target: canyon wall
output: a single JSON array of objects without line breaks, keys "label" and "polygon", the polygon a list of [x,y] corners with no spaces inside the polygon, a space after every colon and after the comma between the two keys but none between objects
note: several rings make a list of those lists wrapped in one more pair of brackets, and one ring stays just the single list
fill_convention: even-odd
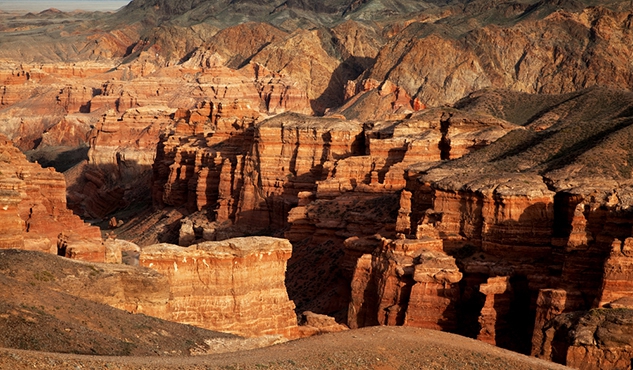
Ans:
[{"label": "canyon wall", "polygon": [[[408,114],[404,119],[359,123],[334,115],[321,119],[287,113],[254,124],[227,145],[210,146],[206,143],[221,132],[210,135],[198,130],[186,113],[172,135],[162,138],[163,160],[155,165],[154,200],[163,207],[178,206],[190,209],[180,233],[182,243],[219,239],[255,229],[282,230],[294,244],[286,275],[288,293],[299,309],[329,314],[353,327],[382,324],[419,326],[453,331],[518,351],[546,357],[555,351],[547,330],[558,315],[612,304],[630,295],[626,281],[628,246],[633,227],[628,206],[630,199],[630,170],[612,167],[613,161],[595,159],[618,156],[629,138],[630,93],[594,88],[581,93],[548,97],[547,103],[538,96],[492,91],[473,94],[452,108],[434,108]],[[603,354],[592,354],[593,369]],[[556,356],[550,358],[566,364],[573,360]],[[202,180],[221,164],[212,180]],[[577,148],[587,142],[593,143],[580,154]],[[525,107],[522,112],[509,102],[521,102]],[[595,102],[601,101],[600,112],[595,112]]]},{"label": "canyon wall", "polygon": [[[453,331],[507,348],[587,368],[621,366],[627,355],[626,338],[594,342],[570,335],[580,309],[626,310],[621,300],[629,298],[632,175],[630,154],[632,106],[631,33],[630,5],[613,1],[586,9],[581,3],[553,1],[505,3],[483,1],[445,7],[436,4],[417,14],[388,18],[418,6],[403,5],[395,12],[386,5],[316,6],[290,4],[270,10],[267,3],[240,2],[247,20],[261,12],[276,26],[251,23],[226,28],[238,18],[219,19],[192,3],[155,8],[136,1],[112,19],[111,29],[98,22],[89,38],[72,34],[75,28],[12,24],[41,41],[46,30],[59,39],[41,48],[66,64],[4,64],[0,76],[0,126],[21,149],[82,145],[89,148],[85,161],[66,172],[69,205],[84,217],[100,220],[141,205],[149,209],[135,231],[149,231],[180,245],[198,245],[189,251],[165,245],[148,249],[160,255],[154,263],[174,281],[173,314],[195,323],[201,310],[187,311],[186,296],[199,272],[215,244],[196,243],[252,234],[285,235],[293,244],[291,257],[285,243],[273,265],[278,278],[287,259],[286,287],[298,310],[329,314],[353,327],[380,324],[421,326]],[[61,225],[84,230],[71,215],[64,216],[63,180],[55,173],[26,165],[1,178],[4,245],[51,251],[92,259],[93,254],[74,247],[76,237],[56,230]],[[283,306],[268,325],[291,337],[291,308],[277,281],[274,295]],[[595,334],[617,322],[626,333],[628,318],[608,315],[590,325]],[[0,54],[10,57],[16,50],[29,58],[41,52],[12,46],[25,40],[18,34]],[[234,262],[251,263],[256,257],[240,251]],[[91,63],[68,62],[88,53]],[[222,285],[220,306],[231,302]],[[178,13],[178,25],[161,23]],[[69,42],[80,38],[85,41],[79,49]],[[350,20],[327,27],[345,14]],[[192,306],[208,304],[204,295]],[[303,11],[288,18],[289,8]],[[219,266],[230,264],[214,255]]]},{"label": "canyon wall", "polygon": [[[630,207],[631,173],[629,169],[613,167],[612,163],[627,163],[617,157],[630,135],[630,94],[600,89],[592,89],[579,94],[567,95],[562,104],[554,103],[543,111],[542,101],[523,102],[530,110],[539,107],[540,112],[522,129],[514,130],[495,142],[459,159],[432,166],[420,163],[408,167],[406,191],[401,192],[397,226],[403,236],[415,240],[434,240],[442,245],[442,251],[454,257],[462,277],[456,281],[457,331],[493,344],[585,369],[603,369],[623,366],[619,361],[627,357],[629,321],[612,318],[594,325],[568,313],[601,307],[607,318],[627,314],[629,306],[624,301],[630,297],[628,257],[632,227]],[[411,281],[399,271],[376,267],[389,265],[377,262],[390,257],[390,252],[376,250],[372,256],[359,259],[352,289],[362,287],[353,297],[369,298],[377,304],[386,285],[407,286]],[[505,99],[493,93],[479,93],[459,104],[464,109],[473,102],[477,111],[498,109]],[[623,334],[618,340],[588,341],[572,334],[586,331],[602,332],[611,339],[605,330],[613,330]],[[588,103],[602,101],[602,112],[587,108]],[[366,283],[369,272],[379,274],[373,287]],[[384,310],[370,316],[375,323],[381,322]],[[516,117],[510,110],[504,117]],[[407,312],[413,308],[409,300]],[[576,151],[582,145],[582,154]]]},{"label": "canyon wall", "polygon": [[0,140],[0,160],[2,164],[0,171],[0,181],[2,192],[2,203],[0,207],[2,217],[0,237],[0,248],[24,249],[64,255],[74,258],[92,261],[103,261],[105,257],[104,247],[102,243],[100,230],[85,223],[81,219],[66,208],[66,185],[63,176],[51,169],[43,169],[39,165],[28,162],[23,154],[4,135]]},{"label": "canyon wall", "polygon": [[144,248],[140,257],[140,265],[153,269],[166,276],[169,282],[170,297],[165,314],[157,313],[150,309],[138,311],[169,320],[198,326],[209,329],[233,333],[249,337],[276,334],[290,339],[298,336],[297,318],[294,312],[295,305],[288,298],[284,282],[286,263],[292,252],[292,245],[286,240],[267,237],[232,238],[219,242],[206,242],[185,248],[174,245],[160,244]]}]

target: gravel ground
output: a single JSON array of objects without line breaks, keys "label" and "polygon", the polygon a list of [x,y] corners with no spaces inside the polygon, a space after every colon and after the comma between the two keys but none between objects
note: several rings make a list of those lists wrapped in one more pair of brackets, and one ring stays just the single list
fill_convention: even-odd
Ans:
[{"label": "gravel ground", "polygon": [[0,349],[0,368],[17,370],[28,369],[70,369],[74,370],[95,369],[318,369],[462,369],[508,370],[569,369],[563,366],[543,361],[498,348],[481,342],[447,333],[407,327],[372,327],[323,335],[289,342],[267,348],[223,354],[188,357],[99,357]]}]

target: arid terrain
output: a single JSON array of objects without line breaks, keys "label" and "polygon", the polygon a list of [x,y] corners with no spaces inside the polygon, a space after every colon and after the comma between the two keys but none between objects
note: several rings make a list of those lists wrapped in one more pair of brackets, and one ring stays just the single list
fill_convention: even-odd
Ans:
[{"label": "arid terrain", "polygon": [[126,369],[245,369],[305,369],[451,369],[516,369],[520,370],[565,369],[569,368],[497,348],[478,341],[441,332],[415,328],[399,327],[370,327],[342,333],[333,333],[294,341],[261,349],[210,356],[176,357],[106,357],[69,355],[0,349],[0,364],[11,369],[51,368],[62,369],[91,368]]},{"label": "arid terrain", "polygon": [[0,283],[0,368],[408,368],[523,369],[570,367],[584,370],[631,369],[633,354],[633,10],[631,1],[555,0],[327,0],[317,1],[134,0],[116,13],[48,10],[25,14],[0,11]]}]

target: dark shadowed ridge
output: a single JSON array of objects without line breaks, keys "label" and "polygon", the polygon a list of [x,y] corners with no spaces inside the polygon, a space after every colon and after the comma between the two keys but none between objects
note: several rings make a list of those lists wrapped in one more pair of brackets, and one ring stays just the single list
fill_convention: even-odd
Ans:
[{"label": "dark shadowed ridge", "polygon": [[297,0],[193,0],[178,1],[174,0],[134,0],[120,11],[117,15],[118,20],[124,19],[128,21],[144,21],[149,23],[158,24],[169,21],[183,25],[201,22],[207,22],[223,26],[228,26],[248,21],[258,21],[278,24],[298,18],[304,18],[315,24],[330,25],[347,19],[360,17],[366,18],[366,10],[371,9],[372,18],[378,18],[391,17],[395,15],[422,11],[450,4],[459,4],[464,0],[441,1],[365,0],[327,0],[319,1]]},{"label": "dark shadowed ridge", "polygon": [[[541,176],[554,191],[564,191],[574,187],[600,185],[595,179],[604,179],[605,187],[613,180],[621,185],[633,183],[633,170],[628,150],[633,142],[633,92],[596,87],[563,95],[534,95],[504,90],[492,90],[476,92],[456,103],[456,107],[466,111],[483,112],[522,125],[526,129],[513,131],[489,146],[462,158],[449,162],[429,171],[429,178],[445,177],[441,181],[463,186],[485,178],[509,176],[520,174]],[[482,169],[481,163],[487,163]]]}]

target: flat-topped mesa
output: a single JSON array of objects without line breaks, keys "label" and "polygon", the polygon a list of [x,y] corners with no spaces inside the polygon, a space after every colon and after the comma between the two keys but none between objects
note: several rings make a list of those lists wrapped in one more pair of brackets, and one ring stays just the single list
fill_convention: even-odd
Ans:
[{"label": "flat-topped mesa", "polygon": [[119,165],[118,171],[114,174],[117,178],[112,180],[117,181],[128,182],[138,176],[143,172],[139,167],[149,167],[154,163],[155,149],[159,134],[167,125],[171,124],[171,119],[176,110],[162,106],[150,106],[126,110],[120,119],[111,113],[103,115],[103,120],[89,133],[90,147],[88,164],[98,166]]},{"label": "flat-topped mesa", "polygon": [[[171,292],[166,317],[160,317],[168,320],[194,325],[213,330],[229,332],[250,337],[266,335],[281,335],[290,339],[298,336],[297,320],[294,310],[295,306],[289,299],[284,285],[286,264],[292,252],[292,246],[287,240],[268,237],[248,237],[231,239],[218,242],[206,242],[185,248],[168,244],[159,244],[143,248],[140,258],[140,265],[151,268],[167,276]],[[152,312],[144,312],[152,316]]]},{"label": "flat-topped mesa", "polygon": [[15,65],[10,65],[0,69],[0,107],[12,105],[29,96],[34,91],[34,84],[28,85],[28,81],[38,81],[43,75],[40,70],[38,73],[24,67]]},{"label": "flat-topped mesa", "polygon": [[0,248],[12,248],[34,250],[98,262],[104,261],[105,256],[99,229],[88,225],[66,208],[66,188],[63,175],[55,172],[52,168],[44,169],[37,164],[29,163],[21,152],[4,136],[0,136],[0,160],[2,164],[0,175],[0,214],[2,218],[0,238]]}]

